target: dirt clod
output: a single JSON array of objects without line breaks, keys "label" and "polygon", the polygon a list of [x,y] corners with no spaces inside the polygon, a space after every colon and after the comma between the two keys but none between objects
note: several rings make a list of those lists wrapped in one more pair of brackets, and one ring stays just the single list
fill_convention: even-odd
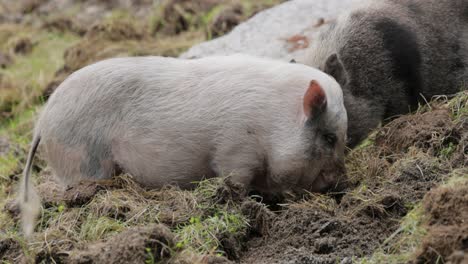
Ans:
[{"label": "dirt clod", "polygon": [[416,263],[427,263],[435,259],[439,259],[443,262],[450,260],[454,263],[458,263],[465,258],[468,253],[468,182],[462,185],[455,187],[443,187],[433,190],[426,195],[423,202],[426,215],[428,216],[427,225],[428,232],[424,239],[421,247],[416,256]]},{"label": "dirt clod", "polygon": [[275,218],[275,214],[268,209],[265,205],[251,200],[249,200],[242,203],[241,210],[242,214],[248,218],[249,224],[249,230],[252,235],[267,235],[271,227],[271,221]]},{"label": "dirt clod", "polygon": [[22,55],[30,53],[32,51],[34,44],[30,38],[26,37],[21,37],[17,39],[14,39],[10,45],[13,53],[18,54],[22,54]]},{"label": "dirt clod", "polygon": [[112,187],[112,181],[109,181],[109,185],[107,185],[103,182],[99,182],[85,181],[68,189],[64,192],[64,196],[63,198],[66,204],[71,207],[78,207],[88,203],[90,201],[91,201],[98,192],[104,190],[108,187]]},{"label": "dirt clod", "polygon": [[243,200],[247,195],[247,193],[245,189],[241,184],[233,182],[229,177],[228,177],[223,180],[223,184],[220,185],[216,191],[215,196],[213,199],[217,203],[226,203],[230,201],[238,202],[239,201]]},{"label": "dirt clod", "polygon": [[439,109],[432,111],[413,115],[403,116],[391,122],[377,133],[376,138],[376,144],[385,150],[392,153],[405,152],[411,147],[416,147],[422,150],[429,151],[432,155],[439,152],[445,139],[451,137],[454,126],[451,120],[450,114],[448,109]]},{"label": "dirt clod", "polygon": [[86,250],[72,251],[70,255],[70,263],[143,263],[147,260],[152,258],[156,262],[161,260],[170,256],[170,250],[174,245],[174,236],[166,226],[158,224],[145,227],[134,227],[112,237],[107,241],[88,245]]},{"label": "dirt clod", "polygon": [[22,250],[21,251],[21,246],[18,241],[11,238],[5,238],[7,239],[0,240],[0,260],[7,262],[17,263],[20,257]]}]

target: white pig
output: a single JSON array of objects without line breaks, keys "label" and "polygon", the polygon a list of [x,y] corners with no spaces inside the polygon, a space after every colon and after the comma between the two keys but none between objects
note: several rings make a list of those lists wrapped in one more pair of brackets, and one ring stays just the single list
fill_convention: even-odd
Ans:
[{"label": "white pig", "polygon": [[340,86],[333,78],[322,72],[308,66],[257,58],[244,55],[232,55],[191,60],[157,57],[115,58],[102,61],[75,72],[60,85],[50,98],[42,112],[36,126],[32,146],[24,172],[22,190],[23,221],[26,233],[32,233],[32,222],[38,207],[38,198],[29,182],[31,163],[38,145],[42,141],[45,157],[56,176],[64,183],[70,185],[85,179],[108,179],[119,170],[133,175],[135,180],[148,187],[160,187],[167,184],[176,184],[183,188],[190,187],[192,182],[216,176],[230,175],[234,181],[248,188],[270,193],[302,189],[320,191],[336,183],[336,174],[323,172],[342,169],[347,123],[347,117]]}]

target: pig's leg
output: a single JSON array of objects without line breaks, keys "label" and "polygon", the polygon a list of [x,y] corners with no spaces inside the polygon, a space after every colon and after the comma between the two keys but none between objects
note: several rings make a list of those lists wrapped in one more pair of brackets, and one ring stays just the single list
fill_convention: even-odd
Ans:
[{"label": "pig's leg", "polygon": [[255,175],[255,173],[262,164],[260,156],[261,156],[256,148],[244,142],[243,143],[220,146],[215,153],[212,165],[212,169],[216,172],[217,176],[230,176],[233,181],[241,184],[247,188],[251,185]]},{"label": "pig's leg", "polygon": [[99,153],[98,149],[84,145],[79,145],[71,146],[53,141],[49,141],[44,143],[45,149],[45,154],[49,163],[53,170],[55,176],[66,185],[73,185],[83,180],[96,180],[107,179],[113,176],[114,163],[112,161],[109,156],[105,156],[103,152]]}]

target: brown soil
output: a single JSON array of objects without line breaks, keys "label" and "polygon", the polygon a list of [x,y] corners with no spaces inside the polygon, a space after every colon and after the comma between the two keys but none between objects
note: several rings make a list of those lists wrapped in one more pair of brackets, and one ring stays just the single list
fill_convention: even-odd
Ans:
[{"label": "brown soil", "polygon": [[22,262],[22,254],[21,256],[22,251],[21,246],[18,241],[11,238],[5,238],[7,239],[0,240],[0,260],[4,261],[5,262],[18,263]]},{"label": "brown soil", "polygon": [[397,119],[392,122],[378,133],[376,139],[376,144],[383,147],[388,151],[393,152],[406,151],[411,147],[417,147],[425,151],[429,151],[432,155],[437,154],[440,149],[446,141],[452,139],[454,135],[454,125],[451,121],[450,114],[447,109],[438,109],[438,110],[410,116],[403,116]]},{"label": "brown soil", "polygon": [[415,263],[430,263],[439,258],[442,263],[449,260],[453,263],[465,263],[468,259],[468,183],[465,183],[460,186],[438,188],[428,193],[424,199],[424,206],[425,212],[428,217],[427,222],[427,227],[428,232],[419,251],[415,259]]},{"label": "brown soil", "polygon": [[[249,250],[242,259],[242,263],[281,263],[285,262],[298,263],[335,263],[348,257],[361,257],[371,254],[388,237],[398,228],[399,224],[397,220],[405,215],[407,210],[404,205],[417,202],[427,191],[444,177],[445,173],[439,166],[426,163],[424,157],[402,164],[395,164],[387,169],[384,174],[377,178],[373,182],[369,181],[366,190],[359,194],[354,190],[344,195],[339,205],[332,208],[307,203],[294,205],[278,213],[267,226],[271,227],[266,236],[251,239],[246,246]],[[422,172],[416,172],[409,168],[420,167]]]},{"label": "brown soil", "polygon": [[[416,204],[433,187],[446,177],[449,170],[436,158],[446,139],[459,132],[453,123],[447,109],[430,112],[401,117],[380,130],[377,134],[376,147],[371,147],[364,151],[354,151],[349,158],[349,189],[342,195],[330,196],[323,201],[305,202],[291,205],[274,214],[266,209],[268,213],[252,213],[252,209],[245,212],[253,220],[251,237],[245,246],[247,252],[242,256],[241,263],[338,263],[351,263],[351,258],[369,255],[382,245],[385,239],[394,233],[399,226],[398,220],[405,216],[408,210],[407,205]],[[440,247],[448,249],[444,258],[453,253],[455,257],[459,256],[461,250],[466,249],[466,237],[459,227],[450,229],[460,232],[446,235],[448,231],[445,226],[435,231],[433,237]],[[446,206],[450,209],[444,210],[438,207],[427,210],[438,211],[440,221],[454,214],[461,219],[467,219],[466,208]],[[362,160],[368,160],[368,165],[362,170],[353,170],[354,158],[362,168]],[[460,193],[453,192],[452,198],[455,204],[460,204],[464,196]],[[467,144],[457,136],[454,144]],[[439,135],[429,140],[425,135]],[[431,259],[433,255],[428,254],[426,259]]]}]

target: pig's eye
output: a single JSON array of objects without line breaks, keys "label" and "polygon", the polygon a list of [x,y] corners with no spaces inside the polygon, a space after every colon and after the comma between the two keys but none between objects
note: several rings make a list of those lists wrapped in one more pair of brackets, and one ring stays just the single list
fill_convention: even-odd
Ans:
[{"label": "pig's eye", "polygon": [[324,135],[324,138],[327,143],[331,146],[335,146],[337,139],[336,135],[332,133],[328,133]]}]

